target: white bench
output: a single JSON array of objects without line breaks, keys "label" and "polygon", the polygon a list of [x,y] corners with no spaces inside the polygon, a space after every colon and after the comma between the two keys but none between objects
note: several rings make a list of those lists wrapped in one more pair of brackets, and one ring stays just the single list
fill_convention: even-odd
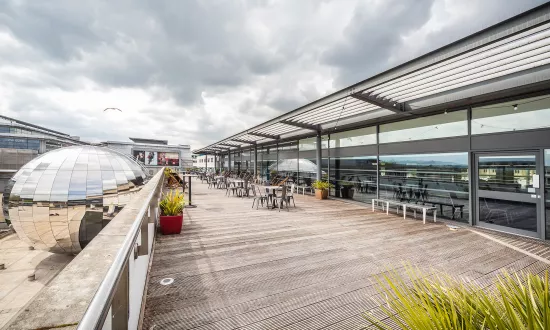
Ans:
[{"label": "white bench", "polygon": [[310,193],[313,194],[313,188],[310,186],[296,186],[296,193],[299,194],[301,188],[302,192],[302,194],[305,195],[305,191],[308,190],[309,190]]},{"label": "white bench", "polygon": [[372,211],[375,212],[375,204],[380,202],[386,204],[386,214],[389,214],[389,204],[397,205],[397,212],[399,215],[399,207],[403,207],[403,218],[406,219],[406,212],[407,208],[413,209],[415,219],[417,210],[422,210],[423,214],[423,222],[425,225],[426,221],[427,211],[433,211],[434,219],[434,223],[437,219],[437,208],[433,206],[422,205],[418,204],[412,204],[395,200],[383,199],[372,199]]}]

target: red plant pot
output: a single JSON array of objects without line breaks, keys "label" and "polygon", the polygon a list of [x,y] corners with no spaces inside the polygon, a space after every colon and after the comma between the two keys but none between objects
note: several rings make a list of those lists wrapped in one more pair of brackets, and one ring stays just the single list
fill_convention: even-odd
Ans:
[{"label": "red plant pot", "polygon": [[161,231],[163,235],[178,234],[182,233],[181,232],[183,221],[183,213],[182,215],[172,216],[160,216],[160,225]]}]

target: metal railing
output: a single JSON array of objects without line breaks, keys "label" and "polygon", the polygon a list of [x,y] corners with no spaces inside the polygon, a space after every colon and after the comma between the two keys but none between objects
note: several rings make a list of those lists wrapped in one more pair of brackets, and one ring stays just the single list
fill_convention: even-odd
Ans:
[{"label": "metal railing", "polygon": [[[143,206],[139,210],[131,227],[104,278],[99,286],[77,328],[81,330],[100,329],[128,329],[129,325],[130,305],[130,277],[129,264],[142,256],[150,255],[149,246],[149,224],[155,224],[158,214],[158,204],[164,180],[163,168],[145,185],[154,185],[143,202]],[[137,242],[141,232],[141,242]],[[141,298],[146,293],[142,291]],[[137,311],[138,319],[140,313]],[[141,300],[139,304],[141,309]]]}]

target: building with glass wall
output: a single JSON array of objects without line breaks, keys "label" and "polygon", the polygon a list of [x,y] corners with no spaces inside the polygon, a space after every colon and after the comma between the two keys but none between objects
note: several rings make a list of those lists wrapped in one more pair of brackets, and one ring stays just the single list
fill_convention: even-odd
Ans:
[{"label": "building with glass wall", "polygon": [[3,192],[6,183],[22,166],[39,155],[51,150],[62,147],[89,144],[80,140],[80,138],[63,133],[16,119],[0,115],[0,188]]},{"label": "building with glass wall", "polygon": [[276,172],[299,185],[309,185],[313,179],[330,180],[335,186],[330,196],[368,202],[374,197],[388,198],[437,206],[439,216],[477,226],[544,239],[550,239],[550,4],[545,4],[458,41],[298,108],[278,117],[200,149],[195,152],[215,155],[221,159],[221,167],[237,171],[252,171],[259,177],[267,179]]}]

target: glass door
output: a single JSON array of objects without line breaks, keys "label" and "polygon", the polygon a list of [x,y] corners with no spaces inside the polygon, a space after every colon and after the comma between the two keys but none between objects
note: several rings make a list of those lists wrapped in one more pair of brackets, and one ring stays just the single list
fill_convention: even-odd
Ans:
[{"label": "glass door", "polygon": [[536,152],[524,152],[520,153],[500,153],[480,154],[476,155],[477,183],[477,217],[479,226],[491,228],[528,236],[539,237],[541,229],[539,212],[541,203],[540,188],[541,181],[539,175],[540,158]]}]

